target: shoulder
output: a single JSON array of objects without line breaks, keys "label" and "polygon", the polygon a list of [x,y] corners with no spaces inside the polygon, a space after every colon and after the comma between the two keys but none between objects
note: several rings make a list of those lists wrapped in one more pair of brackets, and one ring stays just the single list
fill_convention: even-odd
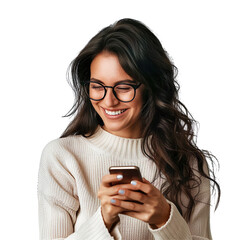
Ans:
[{"label": "shoulder", "polygon": [[84,142],[84,138],[85,137],[77,135],[79,136],[70,136],[63,138],[59,138],[52,140],[47,143],[43,149],[42,153],[57,153],[58,151],[67,150],[76,147],[74,146],[80,144]]},{"label": "shoulder", "polygon": [[[76,173],[79,168],[79,162],[84,159],[84,154],[79,150],[79,146],[84,145],[84,137],[80,136],[69,136],[65,138],[59,138],[48,142],[43,149],[40,159],[39,166],[39,177],[40,181],[51,178],[57,179],[61,178],[64,179],[68,178],[72,183],[73,181],[71,176],[76,174]],[[80,148],[84,149],[84,146]]]},{"label": "shoulder", "polygon": [[80,148],[84,148],[85,143],[86,141],[84,137],[79,135],[77,136],[69,136],[64,138],[60,138],[49,141],[44,147],[42,151],[41,157],[41,161],[42,163],[51,162],[62,162],[75,158],[75,157],[79,151]]}]

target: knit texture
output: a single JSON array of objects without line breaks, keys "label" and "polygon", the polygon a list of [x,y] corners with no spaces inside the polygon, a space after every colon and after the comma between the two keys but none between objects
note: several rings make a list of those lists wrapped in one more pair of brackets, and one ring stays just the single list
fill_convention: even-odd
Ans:
[{"label": "knit texture", "polygon": [[[170,217],[165,225],[158,229],[153,229],[147,224],[137,219],[119,214],[120,220],[110,234],[105,226],[101,213],[100,201],[97,197],[98,190],[103,176],[109,173],[108,168],[112,166],[137,165],[140,169],[143,176],[159,189],[165,180],[164,177],[160,177],[155,164],[143,155],[141,148],[142,139],[129,139],[116,136],[105,131],[99,127],[95,134],[88,138],[81,136],[71,136],[54,140],[47,144],[42,153],[39,170],[38,190],[39,210],[39,227],[41,240],[55,239],[82,240],[110,240],[114,239],[119,240],[137,240],[141,239],[145,240],[188,240],[192,239],[201,240],[211,239],[209,223],[209,204],[210,200],[209,181],[206,179],[202,179],[199,197],[199,201],[194,209],[190,222],[186,223],[174,204],[169,201],[171,208]],[[183,197],[183,205],[188,200]]]}]

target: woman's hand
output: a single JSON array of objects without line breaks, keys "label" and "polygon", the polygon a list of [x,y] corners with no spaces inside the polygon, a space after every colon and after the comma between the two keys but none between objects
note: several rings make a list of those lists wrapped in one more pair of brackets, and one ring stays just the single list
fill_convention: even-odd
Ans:
[{"label": "woman's hand", "polygon": [[[169,218],[170,214],[170,206],[160,191],[156,188],[148,181],[145,179],[143,179],[143,182],[136,181],[132,181],[131,184],[125,185],[124,184],[124,188],[120,188],[118,194],[125,197],[125,199],[116,198],[114,197],[115,202],[112,202],[112,205],[119,207],[126,210],[123,213],[123,214],[136,218],[145,222],[149,224],[153,229],[159,228],[165,224]],[[139,190],[142,192],[135,192]],[[136,201],[138,202],[131,202]]]},{"label": "woman's hand", "polygon": [[107,175],[103,176],[99,191],[98,192],[98,198],[100,199],[101,203],[102,216],[106,226],[110,232],[111,229],[119,220],[118,214],[124,211],[126,211],[126,209],[124,209],[120,206],[113,205],[116,200],[116,199],[121,200],[127,198],[124,196],[122,196],[118,194],[119,190],[123,188],[126,185],[116,185],[112,186],[112,183],[116,183],[122,180],[122,175],[114,174],[110,174],[112,175]]}]

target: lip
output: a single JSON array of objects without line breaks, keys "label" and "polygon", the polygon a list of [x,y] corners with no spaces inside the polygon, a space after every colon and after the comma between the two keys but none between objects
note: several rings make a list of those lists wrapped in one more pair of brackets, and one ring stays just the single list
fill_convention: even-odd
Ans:
[{"label": "lip", "polygon": [[[114,119],[121,118],[125,113],[125,111],[126,113],[128,109],[125,108],[121,109],[109,109],[101,107],[101,109],[105,116],[110,119]],[[110,111],[119,111],[126,110],[120,114],[116,115],[110,115],[105,112],[105,110]]]}]

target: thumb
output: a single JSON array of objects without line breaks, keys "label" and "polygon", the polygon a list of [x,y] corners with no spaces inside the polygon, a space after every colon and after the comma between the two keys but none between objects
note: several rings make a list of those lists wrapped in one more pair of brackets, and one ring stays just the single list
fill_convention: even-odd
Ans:
[{"label": "thumb", "polygon": [[143,182],[146,183],[151,184],[149,181],[144,178],[143,177]]}]

